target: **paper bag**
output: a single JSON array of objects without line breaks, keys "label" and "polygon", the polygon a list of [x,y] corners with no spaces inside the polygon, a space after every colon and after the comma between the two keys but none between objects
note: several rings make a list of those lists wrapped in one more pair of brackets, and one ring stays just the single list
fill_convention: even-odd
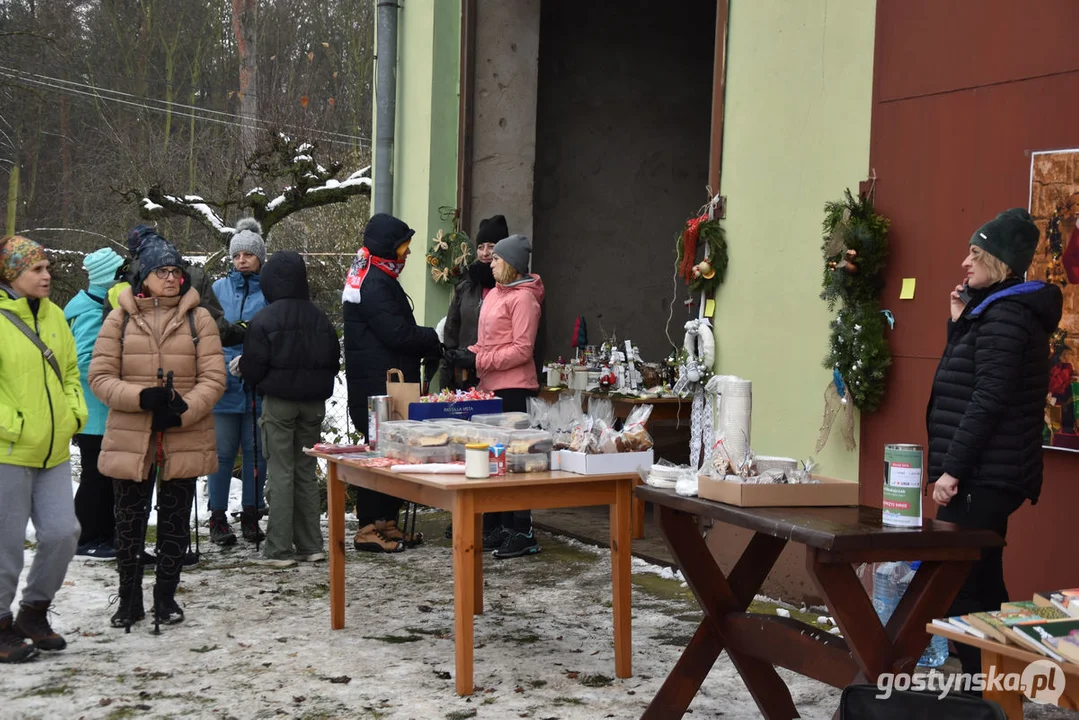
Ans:
[{"label": "paper bag", "polygon": [[394,368],[387,371],[386,380],[386,394],[392,397],[392,405],[391,420],[408,420],[409,403],[419,403],[421,396],[421,387],[419,383],[404,383],[403,372],[399,369]]}]

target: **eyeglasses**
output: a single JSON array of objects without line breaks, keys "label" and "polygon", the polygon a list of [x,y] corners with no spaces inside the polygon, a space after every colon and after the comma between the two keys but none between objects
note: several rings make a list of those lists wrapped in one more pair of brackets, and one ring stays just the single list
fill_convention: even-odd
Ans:
[{"label": "eyeglasses", "polygon": [[177,268],[170,268],[165,267],[161,268],[158,268],[154,271],[157,278],[164,280],[171,277],[182,278],[183,269]]}]

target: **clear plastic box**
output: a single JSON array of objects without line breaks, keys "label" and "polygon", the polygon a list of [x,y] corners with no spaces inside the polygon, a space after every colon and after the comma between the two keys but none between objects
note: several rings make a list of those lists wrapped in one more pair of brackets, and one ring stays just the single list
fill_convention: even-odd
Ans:
[{"label": "clear plastic box", "polygon": [[550,453],[553,446],[553,437],[551,433],[541,430],[513,430],[506,433],[507,437],[505,441],[507,455],[514,454],[527,454]]},{"label": "clear plastic box", "polygon": [[484,414],[472,415],[472,422],[487,425],[512,429],[526,429],[530,427],[530,419],[528,413],[524,412],[505,412],[507,413]]},{"label": "clear plastic box", "polygon": [[506,468],[508,473],[518,473],[541,472],[550,470],[550,452],[546,453],[512,454],[506,454]]}]

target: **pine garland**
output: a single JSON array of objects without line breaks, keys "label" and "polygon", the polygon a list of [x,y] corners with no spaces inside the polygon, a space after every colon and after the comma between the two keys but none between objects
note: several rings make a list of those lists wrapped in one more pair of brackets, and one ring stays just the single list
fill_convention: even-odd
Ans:
[{"label": "pine garland", "polygon": [[[892,361],[886,335],[887,324],[879,303],[879,296],[884,284],[883,272],[888,254],[888,230],[890,221],[875,212],[871,201],[867,196],[854,197],[848,188],[842,201],[825,204],[823,255],[825,261],[821,297],[832,311],[841,306],[832,324],[829,352],[823,365],[838,372],[838,384],[844,384],[856,407],[870,413],[878,408],[886,387],[887,371]],[[842,397],[843,389],[836,387]]]},{"label": "pine garland", "polygon": [[[711,296],[724,280],[728,264],[728,254],[725,233],[718,219],[709,220],[707,212],[686,221],[686,225],[677,238],[676,246],[678,273],[686,282],[691,292],[695,294],[704,291]],[[705,273],[700,272],[700,264],[696,258],[698,246],[703,242],[707,247],[707,261],[712,270]]]}]

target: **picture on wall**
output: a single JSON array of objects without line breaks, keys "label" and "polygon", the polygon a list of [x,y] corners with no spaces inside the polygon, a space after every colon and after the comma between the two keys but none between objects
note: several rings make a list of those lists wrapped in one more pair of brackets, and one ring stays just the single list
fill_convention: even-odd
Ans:
[{"label": "picture on wall", "polygon": [[1079,451],[1079,221],[1079,149],[1058,151],[1032,153],[1029,210],[1041,232],[1039,244],[1027,280],[1039,280],[1060,285],[1064,298],[1063,314],[1058,330],[1050,339],[1051,355],[1049,394],[1046,401],[1043,446],[1053,449]]}]

